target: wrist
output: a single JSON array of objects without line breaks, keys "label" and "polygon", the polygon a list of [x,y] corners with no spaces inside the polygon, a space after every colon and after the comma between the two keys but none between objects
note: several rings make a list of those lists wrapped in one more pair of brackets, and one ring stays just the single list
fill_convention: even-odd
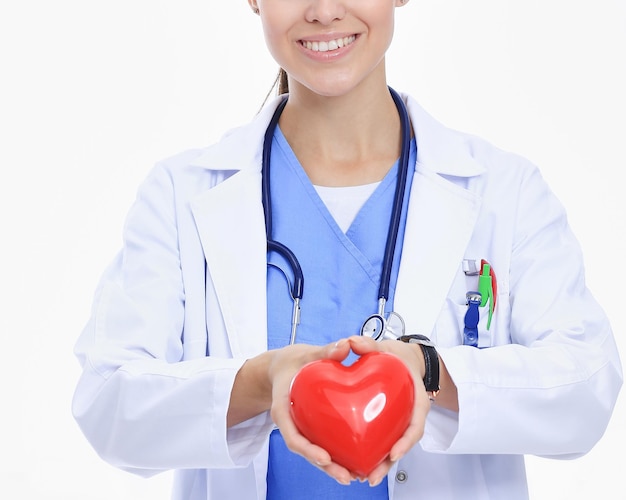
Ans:
[{"label": "wrist", "polygon": [[272,398],[272,385],[269,376],[269,369],[271,362],[271,355],[264,353],[245,361],[236,374],[233,383],[227,416],[227,423],[228,427],[235,425],[270,409]]},{"label": "wrist", "polygon": [[435,347],[428,337],[414,334],[416,335],[403,335],[397,339],[403,342],[413,344],[418,344],[422,352],[424,361],[424,373],[423,380],[426,391],[431,394],[431,399],[435,398],[440,389],[439,381],[440,377],[440,373],[439,358]]}]

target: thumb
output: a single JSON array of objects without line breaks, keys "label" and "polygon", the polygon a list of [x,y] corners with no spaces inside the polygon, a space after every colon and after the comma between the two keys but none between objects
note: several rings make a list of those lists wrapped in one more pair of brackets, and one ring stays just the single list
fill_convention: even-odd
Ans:
[{"label": "thumb", "polygon": [[354,335],[348,339],[351,349],[357,354],[361,356],[370,352],[377,351],[381,351],[381,343],[376,341],[372,338],[367,336],[360,336]]},{"label": "thumb", "polygon": [[328,344],[325,348],[325,357],[332,360],[337,361],[343,361],[347,357],[350,352],[350,342],[345,338],[340,340],[333,344]]}]

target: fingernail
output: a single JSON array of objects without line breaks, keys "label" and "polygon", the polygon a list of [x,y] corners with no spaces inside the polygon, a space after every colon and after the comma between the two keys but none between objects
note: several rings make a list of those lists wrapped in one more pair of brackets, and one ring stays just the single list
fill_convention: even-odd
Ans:
[{"label": "fingernail", "polygon": [[340,484],[344,486],[348,486],[350,485],[350,481],[343,478],[336,478],[336,481]]},{"label": "fingernail", "polygon": [[383,478],[379,478],[377,479],[369,482],[370,487],[375,487],[379,485],[381,483],[382,479]]}]

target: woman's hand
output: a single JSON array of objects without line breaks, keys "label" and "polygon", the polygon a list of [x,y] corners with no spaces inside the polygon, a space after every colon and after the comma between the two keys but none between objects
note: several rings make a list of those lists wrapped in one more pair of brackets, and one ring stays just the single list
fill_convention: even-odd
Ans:
[{"label": "woman's hand", "polygon": [[[430,408],[430,402],[422,381],[425,369],[423,355],[419,346],[393,341],[377,342],[368,337],[354,336],[323,347],[299,344],[265,352],[247,361],[242,367],[236,378],[231,397],[229,412],[229,426],[237,423],[269,409],[273,420],[280,430],[288,448],[303,457],[342,484],[347,485],[352,479],[367,480],[373,486],[379,484],[384,478],[393,464],[408,452],[422,438],[426,416]],[[330,359],[341,363],[351,351],[361,356],[369,352],[379,351],[393,353],[405,362],[413,377],[415,388],[415,403],[411,421],[403,436],[393,445],[388,458],[366,478],[358,477],[344,467],[334,462],[327,451],[311,442],[299,432],[291,417],[290,388],[294,376],[307,363],[322,359]]]},{"label": "woman's hand", "polygon": [[411,420],[404,434],[392,447],[386,460],[381,464],[366,478],[372,487],[381,482],[395,462],[404,456],[423,436],[426,417],[430,409],[431,404],[423,383],[425,364],[423,354],[419,345],[389,340],[378,342],[369,337],[359,336],[353,336],[348,339],[350,347],[356,354],[361,355],[376,351],[392,353],[400,358],[411,372],[415,388],[415,402]]},{"label": "woman's hand", "polygon": [[297,344],[273,351],[273,356],[268,368],[268,376],[272,389],[271,415],[274,422],[278,427],[287,446],[290,450],[304,457],[311,463],[325,472],[341,484],[348,485],[353,477],[347,469],[333,462],[328,452],[320,447],[312,443],[299,432],[291,417],[289,392],[292,380],[298,371],[306,364],[313,361],[323,359],[329,359],[341,362],[350,354],[350,344],[346,338],[336,343],[321,347]]}]

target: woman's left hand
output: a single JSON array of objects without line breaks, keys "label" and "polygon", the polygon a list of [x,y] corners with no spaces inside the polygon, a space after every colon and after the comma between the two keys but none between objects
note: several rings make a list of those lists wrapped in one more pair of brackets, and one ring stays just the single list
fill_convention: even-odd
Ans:
[{"label": "woman's left hand", "polygon": [[415,402],[411,420],[404,434],[392,447],[386,460],[371,472],[367,478],[358,478],[362,480],[367,479],[371,486],[379,484],[387,474],[394,463],[404,456],[423,436],[426,417],[430,409],[431,404],[423,383],[425,364],[423,354],[419,345],[405,343],[393,340],[378,342],[369,337],[359,336],[353,336],[348,339],[353,352],[359,355],[363,355],[375,351],[392,353],[400,358],[405,364],[412,374],[415,388]]}]

